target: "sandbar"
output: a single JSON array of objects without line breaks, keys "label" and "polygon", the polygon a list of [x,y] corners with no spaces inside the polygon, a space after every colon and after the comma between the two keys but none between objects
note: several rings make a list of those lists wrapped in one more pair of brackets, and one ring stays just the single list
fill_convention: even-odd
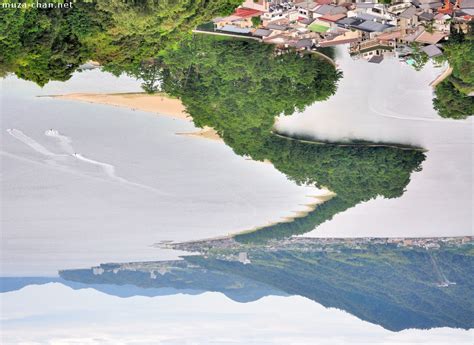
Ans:
[{"label": "sandbar", "polygon": [[58,95],[53,97],[61,99],[73,100],[91,103],[123,107],[131,109],[154,113],[161,115],[168,116],[176,118],[189,120],[189,116],[186,112],[184,106],[179,99],[170,97],[164,94],[155,94],[151,95],[143,93],[124,93],[108,94],[86,93],[71,93],[73,94]]},{"label": "sandbar", "polygon": [[439,84],[452,74],[453,69],[452,67],[448,67],[445,71],[440,74],[437,78],[430,83],[430,86],[432,86],[432,88],[437,88],[435,87]]},{"label": "sandbar", "polygon": [[[187,113],[185,108],[179,99],[170,97],[163,93],[154,94],[138,93],[120,93],[108,94],[86,93],[71,93],[73,94],[57,95],[51,96],[56,98],[70,100],[79,101],[96,104],[101,104],[122,107],[142,111],[189,121],[191,121],[191,117]],[[206,127],[195,132],[177,133],[176,134],[218,141],[223,141],[215,130],[210,127]]]}]

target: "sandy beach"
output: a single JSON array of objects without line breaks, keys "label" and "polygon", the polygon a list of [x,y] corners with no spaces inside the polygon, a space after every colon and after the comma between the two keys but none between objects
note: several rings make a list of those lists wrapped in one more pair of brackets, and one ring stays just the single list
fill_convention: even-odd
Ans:
[{"label": "sandy beach", "polygon": [[294,221],[296,218],[302,218],[306,216],[317,208],[317,206],[322,204],[336,196],[337,195],[333,192],[326,189],[322,189],[320,195],[309,196],[315,199],[315,201],[309,204],[301,205],[302,206],[306,207],[306,209],[304,210],[298,211],[294,211],[295,216],[288,217],[284,217],[282,222],[290,222]]},{"label": "sandy beach", "polygon": [[[148,112],[184,120],[191,121],[191,117],[186,113],[185,108],[179,99],[170,97],[163,93],[151,95],[143,93],[125,93],[107,94],[85,93],[75,93],[71,94],[52,96],[60,99],[72,100],[98,104],[102,104],[121,107]],[[217,141],[222,140],[213,128],[206,127],[195,132],[175,133],[181,135],[207,139]]]},{"label": "sandy beach", "polygon": [[432,88],[436,88],[436,86],[446,79],[446,78],[450,76],[453,70],[453,68],[452,67],[448,67],[445,71],[440,74],[437,78],[430,83],[430,85]]},{"label": "sandy beach", "polygon": [[178,135],[194,137],[207,139],[217,141],[222,141],[222,139],[213,128],[207,126],[202,129],[198,131],[192,132],[183,132],[175,133]]},{"label": "sandy beach", "polygon": [[107,94],[85,93],[75,93],[71,94],[54,96],[55,98],[79,101],[91,103],[123,107],[136,110],[155,113],[161,115],[168,116],[176,118],[189,120],[189,116],[186,112],[184,107],[179,99],[169,97],[164,94],[159,94],[151,95],[143,93],[127,93]]},{"label": "sandy beach", "polygon": [[[59,95],[51,96],[56,98],[70,100],[99,104],[122,107],[134,110],[138,110],[189,121],[191,121],[191,117],[185,112],[185,108],[179,99],[172,98],[164,94],[160,94],[150,95],[142,93],[123,93],[107,94],[85,93],[74,93],[72,94]],[[331,199],[335,194],[329,190],[323,189],[320,194],[311,196],[315,201],[304,205],[298,205],[304,209],[294,211],[292,216],[284,217],[277,221],[242,232],[244,233],[252,232],[267,226],[279,223],[291,222],[298,218],[303,218],[309,213],[315,210],[317,206]],[[223,141],[214,129],[210,127],[205,127],[194,132],[178,132],[177,135],[204,139],[223,142]],[[272,164],[267,159],[261,163],[268,164]]]},{"label": "sandy beach", "polygon": [[293,211],[294,215],[286,217],[282,217],[279,221],[271,222],[263,226],[258,226],[251,229],[242,231],[231,235],[232,236],[251,233],[276,224],[283,223],[290,223],[294,221],[299,218],[303,218],[316,209],[320,205],[331,199],[337,195],[333,192],[324,188],[316,195],[307,196],[314,199],[314,201],[308,204],[300,205],[306,208],[302,210]]}]

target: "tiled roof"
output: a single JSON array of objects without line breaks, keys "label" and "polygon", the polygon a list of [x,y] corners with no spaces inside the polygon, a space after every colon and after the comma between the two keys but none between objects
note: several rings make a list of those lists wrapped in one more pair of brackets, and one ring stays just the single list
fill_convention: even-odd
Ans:
[{"label": "tiled roof", "polygon": [[336,14],[345,13],[347,12],[347,9],[343,7],[339,6],[328,5],[324,4],[324,5],[319,6],[314,12],[321,15],[328,15],[328,14],[332,15]]},{"label": "tiled roof", "polygon": [[383,56],[381,55],[377,55],[373,56],[367,61],[371,63],[376,63],[378,64],[382,62],[383,60]]},{"label": "tiled roof", "polygon": [[345,26],[357,25],[363,22],[364,21],[355,17],[348,17],[343,19],[342,19],[338,21],[337,22],[338,25]]},{"label": "tiled roof", "polygon": [[320,47],[326,47],[349,43],[356,42],[358,41],[358,38],[350,38],[348,39],[335,40],[325,41],[320,41],[319,44]]},{"label": "tiled roof", "polygon": [[288,29],[286,26],[275,24],[271,24],[271,23],[267,25],[267,29],[275,30],[284,31]]},{"label": "tiled roof", "polygon": [[430,58],[442,55],[442,51],[435,45],[432,44],[424,47],[420,49],[427,54]]},{"label": "tiled roof", "polygon": [[402,12],[400,13],[399,17],[402,18],[406,19],[410,19],[415,15],[417,10],[416,9],[416,8],[412,6],[410,7],[409,7]]},{"label": "tiled roof", "polygon": [[433,19],[434,18],[434,14],[429,12],[423,12],[419,15],[419,19],[422,20],[426,20],[428,21]]},{"label": "tiled roof", "polygon": [[386,41],[395,39],[401,37],[401,31],[394,31],[390,32],[387,32],[380,35],[376,37],[378,40],[382,40]]},{"label": "tiled roof", "polygon": [[263,12],[258,10],[246,8],[237,8],[234,13],[233,15],[244,18],[251,17],[260,16]]},{"label": "tiled roof", "polygon": [[310,48],[312,45],[313,44],[311,39],[302,39],[298,41],[295,46],[297,49],[306,48]]},{"label": "tiled roof", "polygon": [[272,32],[272,30],[264,29],[260,28],[256,30],[255,31],[253,34],[255,36],[265,37],[270,35]]},{"label": "tiled roof", "polygon": [[430,44],[436,44],[446,36],[446,34],[439,32],[429,33],[425,31],[424,30],[415,40],[416,42]]},{"label": "tiled roof", "polygon": [[322,16],[323,17],[317,18],[324,21],[334,22],[338,22],[337,21],[342,19],[346,17],[346,14],[342,13],[341,14],[337,14],[331,15],[330,14]]}]

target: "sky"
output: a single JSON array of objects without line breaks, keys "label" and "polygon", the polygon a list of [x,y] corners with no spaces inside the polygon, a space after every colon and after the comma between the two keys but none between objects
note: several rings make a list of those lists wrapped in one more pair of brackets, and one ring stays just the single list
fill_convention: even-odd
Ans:
[{"label": "sky", "polygon": [[428,344],[432,345],[451,344],[461,345],[472,343],[473,332],[457,329],[407,330],[395,333],[378,326],[362,321],[346,312],[331,308],[327,309],[311,300],[298,296],[285,297],[271,296],[249,303],[237,303],[218,293],[209,292],[199,295],[178,295],[155,297],[141,297],[121,298],[104,294],[92,289],[73,290],[57,282],[44,285],[31,285],[17,291],[1,294],[2,312],[2,344],[82,344],[254,344],[285,344],[289,345],[324,344]]}]

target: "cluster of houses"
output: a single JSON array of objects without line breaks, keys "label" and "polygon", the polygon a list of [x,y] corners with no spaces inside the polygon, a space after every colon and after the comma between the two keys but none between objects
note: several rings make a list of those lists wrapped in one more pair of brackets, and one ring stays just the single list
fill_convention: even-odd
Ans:
[{"label": "cluster of houses", "polygon": [[243,264],[249,264],[256,251],[263,250],[267,252],[273,252],[283,250],[295,250],[301,252],[339,252],[343,249],[366,249],[370,246],[375,245],[394,245],[398,247],[419,248],[423,248],[427,250],[435,250],[444,247],[449,247],[474,246],[474,236],[463,236],[461,237],[408,238],[379,238],[369,237],[347,238],[322,238],[300,237],[290,237],[285,239],[271,240],[263,244],[244,244],[237,242],[231,237],[219,238],[219,239],[177,243],[172,242],[159,244],[160,248],[179,250],[190,252],[199,253],[205,258],[213,257],[221,260],[232,261],[237,261]]},{"label": "cluster of houses", "polygon": [[246,0],[232,15],[213,19],[214,31],[235,35],[244,35],[285,48],[292,47],[296,49],[307,50],[344,44],[349,44],[351,55],[355,58],[362,58],[374,63],[379,63],[385,58],[393,56],[409,62],[415,45],[430,57],[435,57],[442,54],[441,43],[449,38],[451,24],[467,31],[467,23],[474,18],[474,0],[294,0]]}]

